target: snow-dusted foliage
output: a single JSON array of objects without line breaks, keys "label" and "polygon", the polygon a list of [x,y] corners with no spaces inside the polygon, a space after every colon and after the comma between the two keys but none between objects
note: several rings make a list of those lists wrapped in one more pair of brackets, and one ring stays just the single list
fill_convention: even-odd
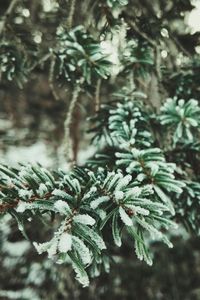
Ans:
[{"label": "snow-dusted foliage", "polygon": [[[84,287],[89,284],[88,270],[92,267],[98,269],[103,261],[103,257],[109,255],[106,251],[108,245],[104,235],[107,229],[110,229],[115,245],[121,248],[125,232],[134,240],[137,257],[151,265],[152,259],[149,247],[149,237],[154,240],[159,240],[172,247],[166,232],[172,227],[177,227],[173,220],[174,214],[177,218],[176,209],[178,203],[173,204],[175,198],[181,199],[181,194],[183,190],[188,192],[188,196],[193,197],[189,188],[183,180],[177,180],[175,176],[177,166],[171,162],[167,162],[163,151],[158,147],[153,146],[154,140],[149,128],[149,121],[137,102],[133,104],[130,100],[126,100],[124,104],[113,104],[112,108],[107,109],[107,121],[102,123],[100,116],[101,110],[95,118],[100,125],[94,141],[102,140],[101,147],[110,146],[111,159],[106,155],[97,154],[92,160],[88,162],[86,167],[76,167],[71,171],[67,173],[61,170],[51,173],[46,169],[37,165],[30,165],[22,166],[19,170],[0,165],[1,202],[0,207],[1,213],[9,213],[17,220],[19,228],[25,235],[24,228],[25,221],[38,215],[43,216],[48,215],[57,220],[61,220],[50,240],[42,242],[34,241],[34,245],[39,254],[47,252],[49,258],[59,263],[71,262],[76,274],[76,277]],[[179,208],[177,215],[181,216]]]},{"label": "snow-dusted foliage", "polygon": [[[0,179],[0,183],[2,187],[1,196],[1,204],[0,208],[2,213],[9,213],[16,218],[20,228],[22,231],[24,222],[38,214],[53,214],[56,219],[59,214],[63,220],[54,233],[52,239],[41,243],[34,241],[33,243],[39,254],[46,252],[48,253],[48,257],[59,263],[63,263],[70,259],[73,267],[77,275],[76,277],[84,286],[88,285],[89,281],[85,268],[91,265],[100,263],[99,257],[105,254],[106,244],[104,240],[104,228],[108,223],[112,224],[112,233],[114,242],[117,246],[121,246],[122,232],[123,226],[134,237],[135,241],[139,239],[142,245],[146,245],[145,238],[138,238],[144,232],[149,233],[159,240],[168,241],[164,233],[160,229],[175,225],[169,218],[170,210],[166,203],[161,203],[156,195],[152,184],[140,186],[135,186],[131,174],[124,175],[121,170],[113,171],[107,171],[101,168],[95,171],[83,168],[76,168],[68,174],[60,170],[54,176],[46,170],[36,165],[30,166],[22,167],[19,171],[14,169],[1,166],[0,171],[1,175]],[[138,255],[142,259],[148,261],[142,250]],[[102,211],[105,213],[102,219]]]},{"label": "snow-dusted foliage", "polygon": [[173,140],[175,144],[179,141],[181,140],[188,139],[189,141],[193,141],[194,137],[194,135],[193,128],[197,128],[200,124],[200,107],[197,100],[193,99],[191,99],[187,102],[183,99],[172,98],[168,98],[164,105],[161,108],[161,117],[160,115],[161,124],[164,125],[169,126],[174,129]]}]

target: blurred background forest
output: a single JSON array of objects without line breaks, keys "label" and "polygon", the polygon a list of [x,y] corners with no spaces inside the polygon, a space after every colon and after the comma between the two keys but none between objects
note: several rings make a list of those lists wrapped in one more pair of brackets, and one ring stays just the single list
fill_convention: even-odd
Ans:
[{"label": "blurred background forest", "polygon": [[[91,84],[85,85],[80,95],[70,127],[73,146],[73,160],[82,165],[93,153],[93,148],[90,144],[88,131],[89,125],[86,119],[94,115],[100,103],[106,103],[117,86],[123,86],[126,72],[132,68],[135,76],[134,86],[146,95],[145,103],[152,106],[155,114],[166,97],[178,96],[187,100],[191,98],[200,99],[200,1],[180,0],[112,0],[17,0],[0,0],[0,162],[15,166],[20,162],[38,162],[51,169],[60,167],[67,168],[61,145],[65,136],[64,123],[73,93],[72,84],[57,70],[56,59],[58,27],[63,24],[69,27],[83,25],[96,40],[100,38],[102,47],[113,64],[112,73],[108,80],[101,79]],[[4,217],[0,222],[0,299],[53,299],[86,299],[161,300],[200,300],[200,238],[189,236],[183,228],[171,238],[174,240],[174,249],[168,249],[156,242],[153,247],[155,258],[152,268],[138,261],[131,250],[125,244],[120,251],[114,253],[115,261],[109,274],[104,274],[92,281],[90,287],[83,289],[74,280],[71,268],[65,265],[57,265],[43,256],[39,256],[29,241],[25,241],[15,224],[9,217]],[[41,233],[42,224],[38,221],[28,227],[27,231],[33,238],[47,233]],[[131,54],[124,59],[125,43]],[[13,6],[8,12],[11,2]],[[131,43],[132,39],[137,44]]]}]

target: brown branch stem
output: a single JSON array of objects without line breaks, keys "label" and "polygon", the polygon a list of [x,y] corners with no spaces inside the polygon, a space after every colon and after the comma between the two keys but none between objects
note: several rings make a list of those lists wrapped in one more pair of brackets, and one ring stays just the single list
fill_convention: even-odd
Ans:
[{"label": "brown branch stem", "polygon": [[73,19],[75,11],[76,4],[76,0],[71,0],[71,4],[70,6],[69,13],[67,21],[67,26],[69,30],[70,30],[73,24]]},{"label": "brown branch stem", "polygon": [[35,68],[48,60],[52,55],[52,53],[48,52],[50,53],[45,54],[42,58],[41,56],[41,59],[40,59],[32,65],[29,69],[30,72],[34,70]]},{"label": "brown branch stem", "polygon": [[68,161],[68,162],[73,163],[73,147],[72,140],[70,132],[70,127],[72,123],[74,113],[78,99],[81,88],[80,83],[79,81],[75,87],[73,91],[72,97],[65,120],[64,125],[64,140],[63,138],[64,146],[64,153]]},{"label": "brown branch stem", "polygon": [[51,61],[49,73],[49,85],[52,93],[55,99],[55,100],[59,100],[59,97],[55,89],[54,84],[54,72],[56,60],[55,56],[52,53],[51,57]]},{"label": "brown branch stem", "polygon": [[100,95],[101,83],[101,79],[98,79],[97,81],[95,93],[95,112],[97,112],[99,110],[100,106]]}]

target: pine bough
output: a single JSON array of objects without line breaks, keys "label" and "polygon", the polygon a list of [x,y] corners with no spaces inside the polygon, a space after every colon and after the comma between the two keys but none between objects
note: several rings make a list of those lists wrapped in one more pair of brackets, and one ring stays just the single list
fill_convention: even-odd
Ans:
[{"label": "pine bough", "polygon": [[[53,173],[38,165],[26,165],[16,169],[5,166],[0,166],[0,212],[4,214],[9,213],[16,219],[20,230],[25,234],[24,226],[26,221],[32,219],[37,215],[44,219],[48,215],[58,220],[59,223],[51,239],[41,243],[34,241],[32,242],[39,254],[46,252],[51,259],[58,263],[63,263],[71,261],[77,279],[84,287],[89,285],[89,276],[97,276],[102,269],[109,271],[109,250],[112,242],[107,237],[111,233],[113,242],[117,247],[121,247],[124,235],[128,235],[133,241],[137,257],[152,265],[152,256],[149,249],[151,240],[162,241],[172,248],[172,244],[168,238],[168,230],[172,227],[177,228],[175,221],[176,209],[172,200],[179,199],[178,206],[185,192],[192,197],[199,196],[199,188],[198,183],[185,184],[184,180],[175,179],[176,164],[167,162],[163,153],[160,148],[156,147],[147,116],[138,103],[128,100],[123,102],[117,101],[103,107],[94,119],[96,126],[91,130],[96,133],[93,142],[101,146],[96,156],[83,167],[75,167],[72,171],[67,173],[61,170]],[[112,164],[105,165],[106,155],[101,153],[105,148],[110,150],[110,156],[113,160]],[[195,184],[195,195],[191,190]],[[167,118],[161,117],[162,122]]]}]

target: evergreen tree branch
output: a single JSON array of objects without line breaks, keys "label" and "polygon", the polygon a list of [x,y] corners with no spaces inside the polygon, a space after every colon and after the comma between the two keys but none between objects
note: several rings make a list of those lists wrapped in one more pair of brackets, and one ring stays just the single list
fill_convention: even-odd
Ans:
[{"label": "evergreen tree branch", "polygon": [[[4,166],[0,166],[0,181],[2,188],[0,195],[1,202],[4,206],[2,213],[9,213],[17,220],[19,229],[22,231],[24,226],[23,221],[40,213],[53,213],[64,217],[54,234],[51,240],[43,243],[33,243],[39,254],[47,251],[48,257],[64,264],[66,255],[70,257],[72,265],[76,262],[79,267],[74,270],[79,273],[77,278],[84,287],[90,283],[85,268],[96,263],[96,255],[101,258],[106,247],[103,235],[103,228],[108,223],[112,224],[112,233],[114,242],[119,248],[122,243],[121,237],[122,232],[119,228],[124,228],[133,237],[135,241],[141,244],[136,253],[139,259],[143,259],[149,264],[153,264],[150,255],[148,259],[140,248],[146,244],[143,234],[145,231],[167,244],[170,248],[172,245],[166,235],[160,231],[161,226],[168,228],[175,225],[168,217],[164,215],[168,208],[165,204],[161,204],[155,198],[153,201],[153,191],[151,186],[145,185],[142,187],[136,186],[132,187],[132,175],[125,175],[121,172],[108,172],[102,173],[102,170],[94,172],[91,170],[83,168],[75,168],[71,173],[66,173],[60,170],[54,177],[48,170],[36,165],[33,166],[29,165],[18,170],[10,168]],[[100,258],[98,265],[103,261]]]}]

